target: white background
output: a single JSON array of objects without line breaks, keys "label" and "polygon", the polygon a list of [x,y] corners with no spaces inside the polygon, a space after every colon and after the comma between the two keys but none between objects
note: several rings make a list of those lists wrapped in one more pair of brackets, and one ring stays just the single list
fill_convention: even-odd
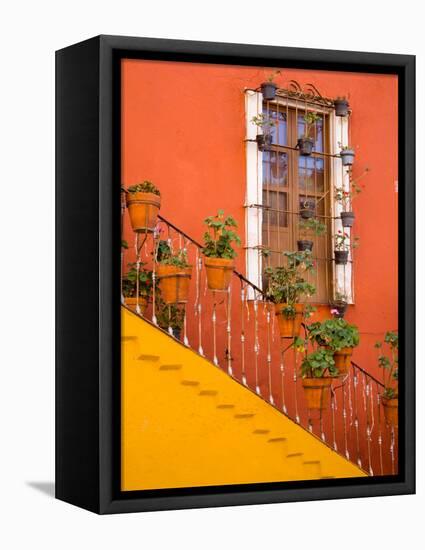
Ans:
[{"label": "white background", "polygon": [[[418,98],[424,100],[424,14],[420,12],[421,2],[308,0],[244,1],[126,0],[18,1],[2,2],[0,21],[1,60],[0,107],[1,270],[0,415],[0,544],[4,549],[27,548],[60,549],[89,548],[210,549],[295,547],[321,549],[384,548],[422,547],[412,537],[423,540],[424,499],[424,392],[419,391],[418,420],[418,496],[411,496],[169,512],[99,517],[51,498],[54,469],[54,218],[53,206],[54,172],[54,50],[98,34],[111,34],[338,49],[417,54]],[[418,160],[423,160],[424,101],[418,105]],[[424,169],[418,164],[418,205],[424,205]],[[418,355],[418,388],[424,388],[423,357]],[[424,238],[423,219],[419,219],[418,243]],[[419,288],[419,311],[424,305],[424,292]]]}]

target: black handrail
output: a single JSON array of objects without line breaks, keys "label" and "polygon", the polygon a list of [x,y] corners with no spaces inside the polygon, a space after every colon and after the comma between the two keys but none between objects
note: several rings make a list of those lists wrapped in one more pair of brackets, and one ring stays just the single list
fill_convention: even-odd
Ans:
[{"label": "black handrail", "polygon": [[[205,247],[201,244],[191,237],[186,233],[170,222],[167,219],[160,215],[158,215],[158,218],[165,223],[170,227],[187,239],[200,249],[202,250]],[[258,292],[263,296],[265,295],[263,291],[250,281],[243,275],[234,269],[233,273],[241,280],[250,286]]]}]

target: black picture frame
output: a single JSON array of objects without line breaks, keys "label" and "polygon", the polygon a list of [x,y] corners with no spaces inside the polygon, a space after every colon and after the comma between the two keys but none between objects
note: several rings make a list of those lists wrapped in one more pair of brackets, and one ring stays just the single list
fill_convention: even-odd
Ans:
[{"label": "black picture frame", "polygon": [[[415,56],[356,52],[112,36],[98,36],[56,52],[56,498],[101,514],[202,507],[408,494],[415,493]],[[399,85],[399,308],[400,360],[404,366],[399,383],[401,395],[399,441],[400,473],[396,476],[243,485],[132,492],[124,495],[119,489],[119,401],[120,329],[119,263],[115,260],[120,250],[119,215],[120,165],[119,154],[120,59],[135,58],[274,67],[279,66],[327,70],[397,74]]]}]

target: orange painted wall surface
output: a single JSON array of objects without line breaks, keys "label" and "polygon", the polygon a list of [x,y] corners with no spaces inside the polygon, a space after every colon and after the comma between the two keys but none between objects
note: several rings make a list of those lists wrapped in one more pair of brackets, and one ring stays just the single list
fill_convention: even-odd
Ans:
[{"label": "orange painted wall surface", "polygon": [[[238,220],[240,233],[244,237],[245,165],[245,115],[244,88],[256,88],[271,71],[260,68],[133,60],[125,60],[123,64],[122,80],[123,122],[122,183],[125,187],[146,179],[153,181],[162,192],[161,214],[195,239],[202,240],[203,218],[223,208]],[[351,142],[356,148],[355,177],[367,166],[371,171],[364,181],[365,189],[356,200],[354,207],[356,218],[354,234],[360,237],[360,246],[355,255],[355,305],[349,308],[345,319],[360,326],[361,346],[355,350],[353,360],[381,379],[373,344],[385,331],[397,329],[397,178],[397,76],[283,69],[276,82],[282,86],[293,78],[302,84],[311,82],[327,97],[348,96],[353,113],[351,119]],[[245,273],[245,261],[242,250],[237,260],[237,269]]]}]

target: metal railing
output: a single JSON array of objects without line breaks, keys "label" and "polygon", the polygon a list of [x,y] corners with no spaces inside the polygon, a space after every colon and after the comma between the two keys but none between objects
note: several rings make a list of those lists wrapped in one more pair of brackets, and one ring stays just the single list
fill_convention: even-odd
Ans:
[{"label": "metal railing", "polygon": [[[309,410],[306,406],[299,369],[302,358],[290,341],[280,338],[273,304],[266,300],[261,290],[240,273],[234,270],[229,290],[224,292],[208,290],[202,245],[161,216],[154,233],[140,234],[134,232],[134,241],[122,255],[122,274],[127,262],[135,262],[137,274],[144,269],[151,273],[152,287],[148,304],[137,299],[132,309],[179,341],[216,365],[284,414],[321,439],[324,443],[371,475],[397,474],[397,441],[395,429],[385,423],[381,397],[384,388],[380,382],[353,362],[347,375],[334,379],[330,392],[329,407],[324,410]],[[162,304],[158,290],[156,251],[159,240],[165,241],[172,250],[185,250],[192,271],[188,298],[186,304]],[[123,226],[128,223],[125,206],[123,206]]]}]

